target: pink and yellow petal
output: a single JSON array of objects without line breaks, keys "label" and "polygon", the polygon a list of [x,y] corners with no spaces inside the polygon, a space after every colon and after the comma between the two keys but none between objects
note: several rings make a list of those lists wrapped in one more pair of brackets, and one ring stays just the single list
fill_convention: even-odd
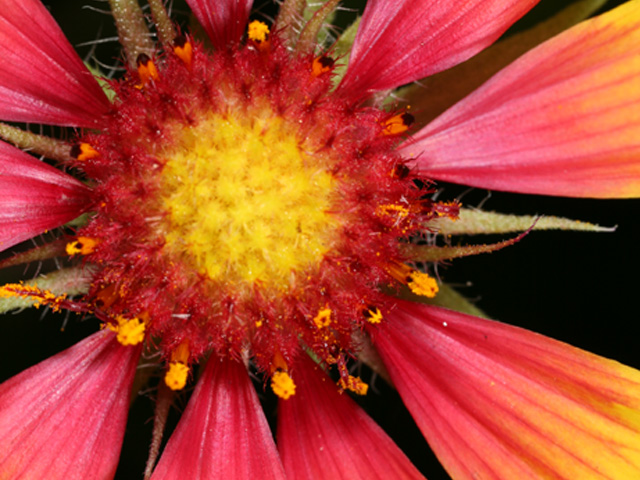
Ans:
[{"label": "pink and yellow petal", "polygon": [[48,230],[59,226],[75,218],[84,211],[89,203],[89,189],[70,176],[1,141],[0,144],[0,218],[0,251]]},{"label": "pink and yellow petal", "polygon": [[111,479],[116,471],[127,418],[131,386],[141,348],[123,347],[117,342],[114,334],[108,331],[101,331],[57,355],[23,372],[0,385],[0,478],[23,479],[48,478],[63,478],[71,480],[91,478]]},{"label": "pink and yellow petal", "polygon": [[215,48],[220,49],[226,48],[235,44],[240,41],[245,31],[253,0],[227,0],[223,1],[205,0],[186,0],[197,19],[204,28],[208,36]]},{"label": "pink and yellow petal", "polygon": [[296,394],[279,402],[278,417],[278,445],[288,478],[320,479],[335,478],[371,480],[392,478],[419,479],[423,477],[395,444],[384,432],[346,393],[340,394],[334,382],[308,358],[298,362],[293,373],[296,384]]},{"label": "pink and yellow petal", "polygon": [[95,126],[97,118],[109,110],[110,104],[100,87],[80,59],[40,0],[4,0],[0,5],[0,54],[3,64],[0,74],[0,120],[86,127]]},{"label": "pink and yellow petal", "polygon": [[414,159],[415,164],[431,178],[485,188],[517,192],[579,197],[620,198],[640,196],[640,20],[640,2],[632,1],[602,15],[582,23],[529,52],[494,77],[483,86],[421,130],[401,148],[403,154]]},{"label": "pink and yellow petal", "polygon": [[456,479],[477,478],[564,478],[640,478],[640,373],[628,367],[519,328],[442,309],[398,300],[395,310],[374,334],[376,345],[393,381],[423,433],[450,474]]},{"label": "pink and yellow petal", "polygon": [[171,437],[153,474],[152,479],[181,479],[200,480],[216,478],[243,479],[284,479],[284,472],[270,431],[248,373],[242,363],[230,359],[221,360],[211,356],[176,430]]},{"label": "pink and yellow petal", "polygon": [[346,95],[363,96],[371,92],[393,88],[428,76],[458,64],[490,45],[510,26],[536,4],[538,0],[474,0],[461,3],[455,0],[434,1],[416,0],[372,0],[367,3],[353,47],[347,72],[339,88]]}]

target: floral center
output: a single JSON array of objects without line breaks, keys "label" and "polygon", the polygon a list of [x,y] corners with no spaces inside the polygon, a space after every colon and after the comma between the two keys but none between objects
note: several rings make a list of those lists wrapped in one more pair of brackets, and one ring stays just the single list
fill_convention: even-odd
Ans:
[{"label": "floral center", "polygon": [[169,158],[162,172],[162,200],[167,211],[165,240],[168,251],[177,253],[210,279],[232,283],[260,281],[264,285],[284,285],[291,271],[317,264],[330,247],[336,221],[328,214],[333,178],[322,166],[323,157],[306,155],[299,147],[297,138],[284,121],[268,111],[261,115],[239,118],[233,115],[213,115],[198,124],[183,130],[179,147]]},{"label": "floral center", "polygon": [[423,229],[425,220],[441,214],[418,186],[429,183],[416,177],[393,150],[413,119],[407,112],[390,112],[364,104],[356,104],[334,92],[331,58],[290,52],[265,26],[252,24],[246,44],[212,54],[183,37],[160,58],[139,57],[137,70],[113,86],[117,99],[100,132],[87,132],[73,153],[77,166],[94,182],[95,212],[90,221],[67,246],[68,255],[82,255],[96,268],[85,306],[116,331],[122,344],[132,344],[150,336],[168,364],[165,381],[173,390],[185,387],[192,364],[208,354],[252,359],[257,369],[271,376],[273,391],[284,399],[295,393],[295,383],[287,370],[297,356],[311,352],[327,365],[335,365],[340,373],[340,388],[364,393],[366,386],[349,374],[347,363],[357,347],[353,337],[368,323],[381,323],[388,311],[383,288],[403,283],[420,295],[433,296],[438,288],[433,279],[405,264],[404,243]]}]

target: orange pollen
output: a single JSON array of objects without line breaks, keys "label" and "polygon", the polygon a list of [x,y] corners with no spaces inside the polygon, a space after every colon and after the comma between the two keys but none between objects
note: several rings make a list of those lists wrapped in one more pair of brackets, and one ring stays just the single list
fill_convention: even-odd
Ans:
[{"label": "orange pollen", "polygon": [[175,39],[174,43],[173,52],[184,62],[187,67],[191,67],[193,55],[193,47],[190,41],[184,35],[180,35]]},{"label": "orange pollen", "polygon": [[184,340],[171,354],[169,367],[165,375],[165,384],[172,390],[181,390],[186,386],[190,371],[189,362],[190,356],[190,352],[188,340]]},{"label": "orange pollen", "polygon": [[148,55],[141,53],[138,57],[136,61],[137,65],[137,69],[140,80],[143,86],[147,85],[150,81],[159,79],[159,75],[155,64]]},{"label": "orange pollen", "polygon": [[77,144],[73,145],[70,152],[70,156],[80,161],[83,161],[91,159],[96,158],[100,155],[98,151],[93,148],[90,144],[84,142]]},{"label": "orange pollen", "polygon": [[179,344],[177,348],[171,353],[171,362],[180,362],[186,364],[188,363],[190,356],[190,352],[188,340],[184,340],[183,342]]},{"label": "orange pollen", "polygon": [[296,386],[293,380],[287,372],[282,371],[278,371],[273,374],[271,381],[271,387],[274,393],[279,397],[284,400],[286,400],[295,394]]},{"label": "orange pollen", "polygon": [[120,344],[124,346],[132,346],[141,343],[144,339],[146,328],[146,321],[141,317],[127,318],[123,316],[119,316],[115,318],[117,324],[109,323],[105,324],[107,328],[117,333],[117,339]]},{"label": "orange pollen", "polygon": [[380,324],[383,318],[381,311],[377,307],[373,306],[369,306],[368,308],[363,311],[363,314],[369,324]]},{"label": "orange pollen", "polygon": [[0,285],[0,298],[6,298],[15,297],[32,300],[34,308],[38,308],[42,305],[48,306],[55,312],[60,311],[66,299],[66,295],[57,295],[48,290],[45,290],[33,285],[27,285],[19,283]]},{"label": "orange pollen", "polygon": [[272,373],[279,371],[284,371],[284,372],[288,371],[288,366],[282,354],[278,350],[274,356],[272,360],[270,369]]},{"label": "orange pollen", "polygon": [[439,289],[436,280],[427,274],[414,269],[404,264],[398,263],[387,265],[387,270],[391,276],[401,283],[407,285],[414,294],[431,298],[435,297]]},{"label": "orange pollen", "polygon": [[369,387],[367,383],[363,382],[360,377],[356,377],[349,375],[346,381],[342,377],[338,382],[338,387],[342,390],[348,390],[353,392],[359,395],[366,395]]},{"label": "orange pollen", "polygon": [[406,132],[413,123],[414,123],[415,119],[412,115],[406,112],[403,112],[385,120],[382,123],[383,129],[382,133],[385,135],[397,135]]},{"label": "orange pollen", "polygon": [[325,307],[319,311],[317,315],[314,317],[313,321],[317,328],[323,328],[328,327],[331,323],[331,317],[332,311],[329,307]]},{"label": "orange pollen", "polygon": [[331,71],[334,65],[334,60],[331,58],[324,55],[317,57],[313,60],[311,73],[313,77],[317,77],[323,74]]},{"label": "orange pollen", "polygon": [[97,244],[98,244],[100,240],[89,237],[79,236],[75,241],[69,242],[66,246],[66,253],[70,256],[74,256],[78,254],[87,255],[93,253]]}]

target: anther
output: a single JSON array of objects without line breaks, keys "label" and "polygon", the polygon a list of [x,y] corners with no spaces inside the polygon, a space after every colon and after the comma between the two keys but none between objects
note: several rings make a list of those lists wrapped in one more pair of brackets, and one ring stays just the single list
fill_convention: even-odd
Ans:
[{"label": "anther", "polygon": [[249,39],[257,43],[261,43],[267,41],[270,32],[268,26],[263,22],[255,20],[248,24],[248,30],[247,34]]},{"label": "anther", "polygon": [[363,315],[368,323],[373,324],[377,324],[381,323],[383,317],[378,307],[373,306],[369,306],[363,310]]},{"label": "anther", "polygon": [[139,75],[142,86],[146,85],[152,80],[159,80],[159,75],[157,69],[154,63],[148,55],[141,53],[136,60],[138,75]]},{"label": "anther", "polygon": [[185,35],[179,35],[174,41],[173,52],[184,62],[187,67],[191,67],[192,60],[193,54],[193,47],[191,43]]},{"label": "anther", "polygon": [[98,240],[88,237],[80,236],[75,240],[66,244],[66,251],[67,255],[72,256],[79,254],[83,255],[87,255],[91,253],[95,250],[96,245],[99,243]]},{"label": "anther", "polygon": [[248,39],[261,51],[266,51],[269,49],[270,43],[269,37],[270,31],[268,26],[264,22],[258,21],[252,21],[248,26],[247,35]]},{"label": "anther", "polygon": [[312,65],[312,76],[317,77],[332,70],[335,62],[332,58],[327,56],[323,55],[318,57],[313,60]]},{"label": "anther", "polygon": [[276,395],[282,399],[286,400],[295,394],[296,385],[292,379],[287,372],[283,371],[276,371],[273,375],[271,379],[271,387],[273,391]]},{"label": "anther", "polygon": [[360,377],[355,377],[349,374],[346,381],[342,378],[337,382],[338,387],[342,390],[348,390],[353,392],[359,395],[366,395],[369,387],[367,383],[363,382]]},{"label": "anther", "polygon": [[382,133],[385,135],[397,135],[406,132],[415,120],[414,116],[406,112],[401,113],[391,117],[382,122],[383,129]]},{"label": "anther", "polygon": [[89,143],[82,143],[74,144],[71,148],[70,152],[70,156],[80,161],[83,161],[95,158],[99,156],[99,152],[93,148]]},{"label": "anther", "polygon": [[115,317],[117,324],[108,323],[106,326],[111,330],[117,333],[117,339],[120,344],[124,346],[131,346],[139,344],[143,341],[146,328],[146,323],[142,318],[142,316],[128,319],[122,316]]},{"label": "anther", "polygon": [[408,286],[414,294],[431,298],[435,297],[439,289],[436,280],[427,274],[414,269],[404,264],[399,263],[395,263],[388,266],[387,269],[390,275],[400,282]]},{"label": "anther", "polygon": [[318,314],[314,317],[313,322],[319,329],[327,327],[331,324],[331,318],[332,310],[327,307],[319,310]]},{"label": "anther", "polygon": [[425,273],[414,270],[409,276],[408,285],[412,292],[418,295],[430,298],[435,297],[439,289],[436,280]]},{"label": "anther", "polygon": [[174,391],[183,389],[186,385],[190,370],[188,365],[190,356],[190,352],[188,342],[184,341],[172,352],[168,370],[165,375],[165,382],[168,387]]},{"label": "anther", "polygon": [[407,178],[410,172],[410,168],[408,167],[404,164],[398,163],[400,164],[395,165],[390,175],[394,178],[400,179],[401,180]]}]

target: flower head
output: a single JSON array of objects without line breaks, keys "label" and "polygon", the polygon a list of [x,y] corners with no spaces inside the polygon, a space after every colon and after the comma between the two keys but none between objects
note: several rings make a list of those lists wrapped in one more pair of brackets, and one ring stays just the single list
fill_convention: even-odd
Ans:
[{"label": "flower head", "polygon": [[[151,43],[137,1],[110,0],[125,55],[126,71],[122,78],[97,81],[83,65],[39,0],[7,0],[0,8],[0,36],[14,61],[0,68],[0,119],[78,127],[69,144],[6,126],[0,135],[57,161],[61,169],[43,163],[5,143],[0,144],[0,182],[4,212],[0,244],[4,249],[80,217],[52,243],[15,256],[5,264],[63,257],[69,266],[47,277],[0,287],[7,309],[30,303],[98,318],[104,331],[0,385],[0,451],[13,452],[0,461],[1,476],[36,475],[54,464],[58,475],[112,477],[126,418],[126,401],[138,357],[162,369],[147,478],[194,478],[330,478],[422,477],[405,455],[348,395],[366,395],[369,385],[349,369],[355,359],[364,359],[395,385],[436,454],[454,477],[536,478],[541,475],[580,479],[593,474],[632,475],[640,469],[638,433],[640,374],[628,368],[516,328],[424,304],[443,288],[425,263],[499,249],[518,241],[456,247],[434,245],[433,235],[461,223],[461,233],[473,233],[473,214],[455,201],[436,200],[434,178],[525,193],[605,197],[637,196],[640,190],[634,101],[640,97],[635,61],[640,5],[637,0],[578,26],[531,51],[431,123],[416,128],[417,111],[384,102],[389,90],[457,65],[489,45],[537,2],[530,0],[471,2],[462,9],[450,2],[368,2],[348,57],[340,56],[341,41],[325,44],[317,38],[337,2],[329,0],[305,21],[306,2],[285,1],[274,24],[249,19],[252,1],[188,0],[211,45],[172,24],[161,1],[148,2],[159,42]],[[154,470],[171,396],[195,383],[188,406]],[[257,374],[279,399],[276,447],[248,373]],[[75,438],[82,461],[69,466],[71,454],[58,443],[43,443],[35,436],[58,429]],[[41,411],[22,420],[19,397],[36,402],[31,385],[45,398]],[[478,230],[514,231],[509,224],[495,215]],[[108,446],[109,455],[97,463],[90,456],[96,437]],[[119,419],[106,434],[95,415]],[[71,398],[78,385],[64,378],[87,380],[78,401]],[[100,413],[87,412],[93,394],[102,398]],[[602,462],[592,457],[601,448]]]}]

